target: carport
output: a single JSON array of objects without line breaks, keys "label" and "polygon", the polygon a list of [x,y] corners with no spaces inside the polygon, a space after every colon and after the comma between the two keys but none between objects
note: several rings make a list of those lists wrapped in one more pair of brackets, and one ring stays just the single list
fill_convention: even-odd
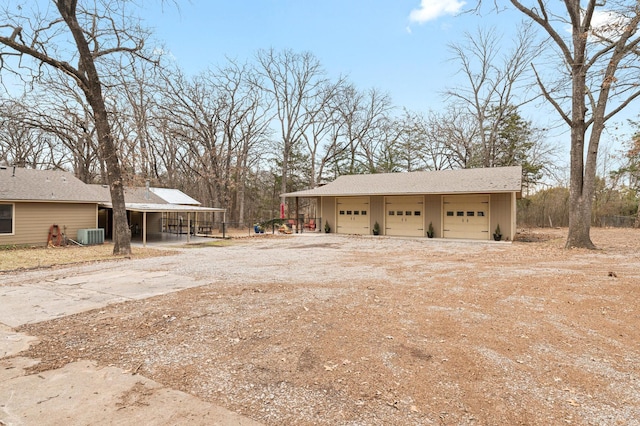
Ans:
[{"label": "carport", "polygon": [[[141,231],[143,246],[146,247],[148,231],[148,214],[165,213],[181,213],[186,214],[187,238],[188,243],[190,240],[190,233],[192,221],[196,229],[198,225],[198,213],[223,213],[223,222],[226,222],[226,209],[222,208],[216,208],[202,207],[190,205],[165,204],[143,203],[125,203],[127,212],[134,212],[142,214],[142,229]],[[112,209],[112,203],[101,203],[100,206],[105,208]]]}]

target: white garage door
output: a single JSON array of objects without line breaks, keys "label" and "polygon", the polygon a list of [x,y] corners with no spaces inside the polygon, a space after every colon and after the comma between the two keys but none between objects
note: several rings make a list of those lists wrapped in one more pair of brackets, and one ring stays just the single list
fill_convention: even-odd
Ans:
[{"label": "white garage door", "polygon": [[443,238],[457,238],[486,240],[490,240],[489,223],[489,195],[475,195],[471,196],[443,196]]},{"label": "white garage door", "polygon": [[337,233],[344,234],[356,234],[365,235],[370,233],[369,229],[370,225],[369,212],[369,197],[346,197],[337,199]]},{"label": "white garage door", "polygon": [[392,236],[424,236],[424,200],[422,196],[395,196],[391,197],[387,197],[385,201],[385,234]]}]

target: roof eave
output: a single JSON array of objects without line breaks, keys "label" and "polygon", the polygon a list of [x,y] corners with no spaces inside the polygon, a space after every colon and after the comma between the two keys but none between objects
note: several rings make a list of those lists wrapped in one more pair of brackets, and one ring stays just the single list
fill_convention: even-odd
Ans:
[{"label": "roof eave", "polygon": [[303,198],[328,197],[348,197],[371,196],[382,196],[427,195],[467,194],[483,194],[506,193],[521,193],[521,189],[503,189],[499,190],[489,190],[467,191],[453,191],[431,192],[380,192],[378,193],[374,192],[362,193],[364,192],[352,193],[329,193],[315,194],[307,193],[306,191],[298,193],[297,192],[281,194],[280,198],[290,198],[294,197]]},{"label": "roof eave", "polygon": [[[226,212],[226,209],[222,208],[215,208],[195,206],[164,204],[147,205],[139,203],[125,203],[125,210],[137,212],[185,212],[183,213],[192,212]],[[99,205],[106,208],[113,208],[112,203],[107,203],[101,202]]]},{"label": "roof eave", "polygon": [[98,204],[102,201],[94,200],[69,200],[47,199],[16,199],[18,198],[10,199],[0,198],[0,202],[9,203],[9,202],[14,203],[19,203],[17,202],[26,203],[55,203],[76,204]]}]

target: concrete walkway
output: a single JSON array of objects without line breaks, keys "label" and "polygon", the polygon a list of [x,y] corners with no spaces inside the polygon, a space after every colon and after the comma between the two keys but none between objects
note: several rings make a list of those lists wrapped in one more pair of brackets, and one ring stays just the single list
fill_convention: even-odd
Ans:
[{"label": "concrete walkway", "polygon": [[16,355],[38,340],[34,337],[15,332],[14,328],[23,324],[48,320],[102,307],[114,303],[151,297],[205,284],[203,281],[165,271],[131,269],[136,264],[128,264],[121,270],[122,263],[107,262],[86,267],[71,267],[52,271],[49,277],[46,271],[2,275],[0,282],[0,425],[128,425],[132,424],[155,425],[259,425],[256,422],[182,392],[167,388],[142,376],[113,367],[97,367],[93,361],[73,362],[60,369],[28,375],[25,370],[39,361]]}]

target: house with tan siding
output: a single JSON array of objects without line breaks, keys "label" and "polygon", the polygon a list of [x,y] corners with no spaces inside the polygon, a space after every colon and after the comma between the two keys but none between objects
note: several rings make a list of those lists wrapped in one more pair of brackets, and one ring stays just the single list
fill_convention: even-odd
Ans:
[{"label": "house with tan siding", "polygon": [[[91,229],[102,228],[107,239],[111,238],[112,222],[112,207],[109,186],[86,184],[68,172],[57,170],[38,170],[13,167],[0,167],[0,246],[44,246],[48,244],[50,231],[54,228],[56,233],[64,233],[68,238],[75,239],[80,229]],[[147,236],[160,237],[163,233],[211,230],[211,226],[204,215],[224,214],[227,209],[202,207],[199,202],[176,189],[160,188],[126,187],[124,191],[128,222],[134,239],[139,238],[146,244]],[[171,226],[179,222],[179,227]]]},{"label": "house with tan siding", "polygon": [[520,166],[508,167],[355,175],[342,175],[332,182],[312,189],[282,194],[283,198],[305,198],[314,200],[320,219],[331,227],[331,232],[342,234],[372,234],[375,222],[379,223],[380,235],[425,237],[431,223],[436,238],[490,240],[498,224],[504,240],[513,240],[516,230],[516,200],[521,197],[522,171]]},{"label": "house with tan siding", "polygon": [[76,236],[78,229],[97,228],[98,196],[92,189],[70,173],[58,170],[37,170],[13,167],[0,167],[0,246],[15,245],[44,245],[48,244],[49,230],[56,224],[59,231],[72,238]]}]

